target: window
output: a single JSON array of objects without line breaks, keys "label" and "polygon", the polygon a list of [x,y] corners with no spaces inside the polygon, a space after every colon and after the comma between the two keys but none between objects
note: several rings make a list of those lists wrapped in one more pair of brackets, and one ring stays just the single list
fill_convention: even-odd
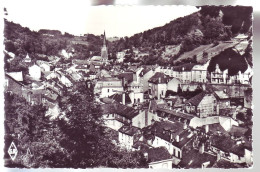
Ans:
[{"label": "window", "polygon": [[109,89],[107,91],[109,94]]}]

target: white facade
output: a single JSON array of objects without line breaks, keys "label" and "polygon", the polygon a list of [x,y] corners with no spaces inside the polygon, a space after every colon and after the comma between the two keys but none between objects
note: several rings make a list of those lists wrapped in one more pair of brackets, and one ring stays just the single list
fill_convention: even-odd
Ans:
[{"label": "white facade", "polygon": [[209,60],[208,62],[202,65],[197,65],[193,66],[191,73],[192,71],[192,77],[191,81],[196,82],[205,83],[207,80],[207,69],[209,64]]},{"label": "white facade", "polygon": [[170,80],[167,84],[167,90],[170,90],[176,92],[178,91],[178,88],[181,83],[178,79],[174,78]]},{"label": "white facade", "polygon": [[131,150],[134,143],[134,136],[132,136],[119,132],[119,142],[121,146],[127,148],[125,149]]},{"label": "white facade", "polygon": [[29,67],[29,73],[30,77],[31,77],[36,80],[40,80],[41,76],[41,68],[38,66],[34,64],[33,66]]}]

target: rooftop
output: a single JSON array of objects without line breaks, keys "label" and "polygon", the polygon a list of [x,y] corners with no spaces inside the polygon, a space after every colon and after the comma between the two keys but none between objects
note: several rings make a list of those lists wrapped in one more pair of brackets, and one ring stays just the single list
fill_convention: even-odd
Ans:
[{"label": "rooftop", "polygon": [[170,78],[169,76],[165,75],[165,74],[160,72],[156,72],[149,80],[148,82],[150,82],[156,84],[164,84],[169,82]]},{"label": "rooftop", "polygon": [[155,148],[151,148],[147,150],[148,156],[148,162],[155,162],[163,160],[170,159],[171,157],[171,156],[168,151],[165,147],[159,147]]},{"label": "rooftop", "polygon": [[137,127],[125,125],[121,127],[118,131],[127,135],[132,136],[136,134],[137,134],[140,129],[137,128]]}]

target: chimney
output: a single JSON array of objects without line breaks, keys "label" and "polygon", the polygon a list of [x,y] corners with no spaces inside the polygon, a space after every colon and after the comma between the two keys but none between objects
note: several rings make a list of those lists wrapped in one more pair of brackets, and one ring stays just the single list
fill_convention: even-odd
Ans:
[{"label": "chimney", "polygon": [[177,135],[176,138],[176,142],[179,142],[179,135]]},{"label": "chimney", "polygon": [[187,130],[187,123],[185,122],[183,126],[184,131],[186,128]]},{"label": "chimney", "polygon": [[199,153],[202,154],[204,153],[205,145],[206,144],[202,143],[199,149]]},{"label": "chimney", "polygon": [[123,92],[122,97],[122,104],[125,105],[125,99],[126,95],[125,97],[125,92]]},{"label": "chimney", "polygon": [[209,129],[209,125],[205,125],[205,133],[208,133]]},{"label": "chimney", "polygon": [[148,161],[148,153],[146,151],[144,154],[144,158]]},{"label": "chimney", "polygon": [[161,83],[161,77],[159,77],[159,83]]}]

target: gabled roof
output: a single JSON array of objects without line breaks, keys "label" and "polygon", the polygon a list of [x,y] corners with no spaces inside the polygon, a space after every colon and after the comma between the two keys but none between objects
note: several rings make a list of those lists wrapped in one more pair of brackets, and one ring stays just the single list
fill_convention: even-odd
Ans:
[{"label": "gabled roof", "polygon": [[[113,100],[115,100],[117,102],[122,103],[123,95],[123,93],[118,93],[114,94],[108,97],[111,98]],[[125,102],[126,104],[131,103],[131,98],[130,100],[129,94],[125,93]]]},{"label": "gabled roof", "polygon": [[202,92],[200,93],[195,96],[191,98],[185,102],[186,104],[189,103],[195,106],[198,106],[199,104],[202,100],[206,94],[205,92]]},{"label": "gabled roof", "polygon": [[184,130],[184,124],[179,122],[174,122],[162,121],[160,122],[156,122],[151,126],[146,127],[142,130],[144,130],[144,136],[146,139],[150,139],[154,136],[156,136],[162,139],[171,143],[172,142],[171,137],[171,133],[174,139],[176,136],[181,134]]},{"label": "gabled roof", "polygon": [[164,147],[158,147],[156,148],[151,148],[147,150],[148,156],[148,162],[154,162],[170,159],[171,157],[171,156],[167,149]]},{"label": "gabled roof", "polygon": [[159,84],[168,83],[170,79],[170,77],[166,75],[165,74],[160,72],[157,72],[147,81],[155,84]]},{"label": "gabled roof", "polygon": [[10,76],[10,77],[19,82],[22,81],[23,81],[23,75],[22,71],[18,72],[10,72],[5,74],[9,76]]}]

